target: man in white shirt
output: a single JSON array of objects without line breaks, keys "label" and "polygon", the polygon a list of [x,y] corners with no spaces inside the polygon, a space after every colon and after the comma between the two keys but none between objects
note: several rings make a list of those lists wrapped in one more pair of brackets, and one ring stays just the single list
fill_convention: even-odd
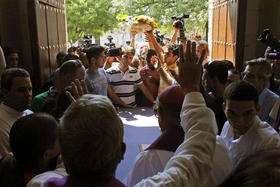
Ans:
[{"label": "man in white shirt", "polygon": [[119,62],[120,62],[118,66],[112,67],[106,70],[106,71],[108,75],[109,82],[108,89],[108,96],[112,99],[113,103],[118,105],[121,107],[131,108],[136,106],[135,97],[135,88],[136,86],[141,89],[141,90],[148,100],[152,102],[155,101],[153,97],[142,81],[139,73],[137,69],[131,67],[131,62],[135,53],[134,49],[130,47],[127,47],[123,49],[122,59],[118,57]]},{"label": "man in white shirt", "polygon": [[260,150],[270,149],[275,148],[280,148],[280,137],[278,134],[268,123],[261,121],[257,115],[260,110],[258,102],[259,97],[256,88],[249,83],[245,81],[238,81],[230,84],[226,89],[224,95],[224,100],[225,102],[223,106],[225,114],[228,120],[225,124],[222,131],[221,136],[226,144],[230,151],[230,155],[233,162],[234,168],[239,163],[241,159]]},{"label": "man in white shirt", "polygon": [[148,178],[144,179],[135,185],[136,187],[141,186],[171,186],[169,187],[178,186],[199,186],[205,183],[209,175],[211,168],[215,146],[217,130],[217,126],[214,114],[206,105],[202,95],[200,92],[201,65],[206,51],[204,50],[198,62],[196,60],[196,46],[195,42],[188,41],[186,53],[184,52],[182,44],[180,47],[179,79],[179,82],[183,89],[185,96],[181,112],[181,126],[183,127],[185,134],[184,142],[180,145],[174,154],[167,163],[163,172]]},{"label": "man in white shirt", "polygon": [[21,117],[32,113],[33,112],[27,109],[31,106],[32,94],[32,85],[29,74],[26,70],[19,68],[9,68],[11,69],[6,69],[3,73],[1,77],[1,86],[3,97],[3,101],[0,105],[0,158],[11,151],[9,144],[9,136],[10,130],[13,124],[17,119]]},{"label": "man in white shirt", "polygon": [[[158,116],[159,127],[160,126],[162,133],[146,150],[140,153],[137,157],[134,167],[127,177],[127,186],[131,187],[143,179],[154,175],[158,173],[163,171],[165,166],[168,161],[174,154],[174,153],[181,143],[183,143],[184,137],[184,131],[180,124],[180,112],[184,99],[184,94],[180,86],[169,86],[161,92],[157,100],[157,105],[158,107],[154,114]],[[210,174],[208,179],[205,184],[206,187],[216,186],[223,181],[226,177],[232,170],[232,164],[230,159],[228,155],[228,150],[220,137],[217,137],[216,144],[216,149],[214,155],[214,163]]]}]

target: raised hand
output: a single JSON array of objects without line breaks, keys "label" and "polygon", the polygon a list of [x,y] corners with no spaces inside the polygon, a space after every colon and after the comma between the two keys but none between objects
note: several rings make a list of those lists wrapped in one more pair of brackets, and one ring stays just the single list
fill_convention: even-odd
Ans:
[{"label": "raised hand", "polygon": [[80,81],[77,78],[74,83],[73,81],[71,84],[72,89],[70,90],[72,90],[72,94],[68,91],[66,91],[66,95],[67,95],[71,103],[75,102],[78,99],[83,95],[88,93],[88,91],[84,80]]},{"label": "raised hand", "polygon": [[187,43],[186,50],[185,52],[183,46],[181,43],[179,50],[179,55],[180,59],[179,66],[179,73],[178,80],[183,89],[185,93],[185,94],[191,92],[199,92],[200,90],[200,84],[202,69],[202,64],[205,54],[205,50],[203,50],[201,55],[199,59],[197,59],[196,52],[196,43],[188,40]]},{"label": "raised hand", "polygon": [[154,55],[153,57],[152,55],[151,62],[152,66],[153,65],[156,70],[159,70],[157,69],[161,68],[162,64],[160,58],[158,56]]}]

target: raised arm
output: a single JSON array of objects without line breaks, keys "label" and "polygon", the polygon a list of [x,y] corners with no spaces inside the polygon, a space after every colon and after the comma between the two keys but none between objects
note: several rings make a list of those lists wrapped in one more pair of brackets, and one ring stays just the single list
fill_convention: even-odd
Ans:
[{"label": "raised arm", "polygon": [[154,99],[152,95],[145,85],[144,84],[143,82],[139,85],[138,86],[141,90],[147,99],[153,103]]},{"label": "raised arm", "polygon": [[185,95],[185,97],[181,113],[181,124],[185,132],[185,140],[179,147],[172,158],[168,162],[163,172],[143,180],[135,186],[184,186],[188,187],[199,186],[202,184],[209,174],[211,167],[213,154],[214,154],[217,129],[214,113],[207,107],[201,93],[199,93],[199,86],[201,70],[201,65],[204,58],[200,58],[198,63],[196,62],[195,49],[195,44],[188,41],[186,53],[183,50],[183,45],[180,46],[180,48],[179,82],[183,88]]},{"label": "raised arm", "polygon": [[150,41],[153,45],[154,49],[158,52],[157,53],[161,54],[160,53],[164,52],[164,51],[160,45],[158,43],[155,38],[154,33],[153,35],[153,31],[154,30],[150,31],[144,33],[146,36]]},{"label": "raised arm", "polygon": [[138,32],[132,31],[131,32],[131,36],[132,38],[130,46],[134,48],[135,48],[135,37],[137,33]]},{"label": "raised arm", "polygon": [[174,32],[170,42],[172,43],[176,43],[177,38],[178,28],[176,27],[172,27],[174,28]]}]

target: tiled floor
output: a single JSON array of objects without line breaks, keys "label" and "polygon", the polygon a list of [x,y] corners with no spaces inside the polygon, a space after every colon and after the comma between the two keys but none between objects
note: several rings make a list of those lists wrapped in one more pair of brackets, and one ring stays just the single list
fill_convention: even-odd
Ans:
[{"label": "tiled floor", "polygon": [[151,144],[161,133],[158,125],[157,118],[153,114],[153,108],[140,107],[142,108],[126,109],[120,109],[119,114],[124,124],[124,141],[127,147],[124,159],[118,166],[116,175],[118,179],[122,180],[126,177],[133,165],[136,157],[139,152],[139,144]]}]

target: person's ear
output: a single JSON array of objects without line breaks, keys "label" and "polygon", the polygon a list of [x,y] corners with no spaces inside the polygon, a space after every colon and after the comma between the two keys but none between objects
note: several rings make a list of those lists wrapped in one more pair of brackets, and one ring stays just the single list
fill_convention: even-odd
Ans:
[{"label": "person's ear", "polygon": [[223,102],[222,107],[225,114],[226,102]]},{"label": "person's ear", "polygon": [[46,160],[46,161],[51,159],[58,155],[60,151],[60,148],[58,139],[57,139],[54,145],[54,148],[47,149],[43,154],[43,159]]},{"label": "person's ear", "polygon": [[96,59],[93,57],[91,57],[90,62],[90,64],[95,64],[96,63]]}]

